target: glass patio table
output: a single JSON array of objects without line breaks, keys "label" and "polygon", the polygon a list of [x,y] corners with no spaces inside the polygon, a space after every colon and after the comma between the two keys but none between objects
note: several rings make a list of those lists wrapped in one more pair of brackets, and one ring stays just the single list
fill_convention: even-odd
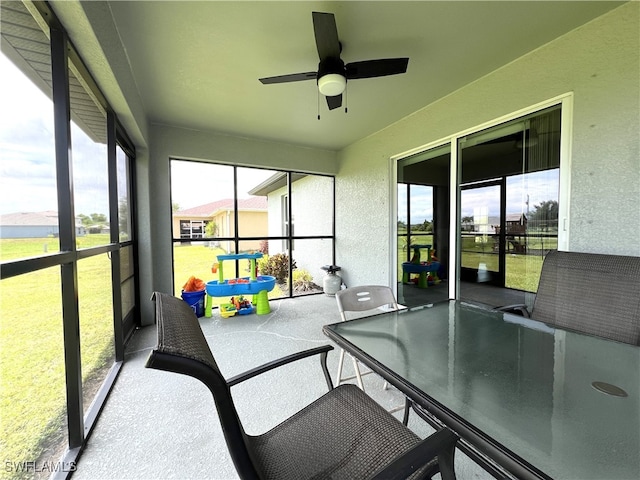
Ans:
[{"label": "glass patio table", "polygon": [[418,310],[392,312],[325,326],[323,330],[328,337],[394,385],[439,422],[445,424],[461,436],[463,447],[475,453],[474,459],[489,457],[503,471],[517,478],[595,479],[640,479],[640,348],[608,340],[550,327],[542,323],[512,315],[489,311],[451,300]]}]

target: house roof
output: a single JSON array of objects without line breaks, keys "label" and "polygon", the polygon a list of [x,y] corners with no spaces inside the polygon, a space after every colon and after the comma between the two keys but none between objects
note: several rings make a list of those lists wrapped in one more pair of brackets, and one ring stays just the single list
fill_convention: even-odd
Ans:
[{"label": "house roof", "polygon": [[[227,198],[202,205],[174,212],[174,216],[185,217],[183,216],[194,217],[209,217],[214,216],[217,212],[231,210],[234,208],[234,204],[233,199]],[[266,197],[249,197],[251,198],[238,199],[238,211],[267,211],[267,201]]]},{"label": "house roof", "polygon": [[58,211],[44,211],[42,212],[19,212],[0,215],[0,225],[7,226],[58,226]]},{"label": "house roof", "polygon": [[[0,215],[0,226],[51,226],[58,227],[58,212],[50,210],[49,211],[35,212],[17,212]],[[75,225],[78,229],[83,227],[80,219],[76,218]]]},{"label": "house roof", "polygon": [[[278,189],[285,187],[287,184],[287,173],[283,172],[278,172],[273,175],[247,192],[252,195],[265,196]],[[308,175],[297,173],[291,173],[291,181],[294,182],[306,177]]]}]

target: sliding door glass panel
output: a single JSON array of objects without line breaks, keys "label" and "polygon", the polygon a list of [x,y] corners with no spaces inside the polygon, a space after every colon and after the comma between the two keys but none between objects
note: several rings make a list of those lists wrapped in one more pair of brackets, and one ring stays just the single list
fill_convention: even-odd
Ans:
[{"label": "sliding door glass panel", "polygon": [[551,250],[556,250],[558,246],[558,209],[559,187],[559,168],[553,168],[507,178],[507,211],[525,212],[507,214],[506,269],[505,287],[536,293],[544,256]]},{"label": "sliding door glass panel", "polygon": [[402,279],[402,263],[408,261],[410,249],[409,248],[408,211],[408,185],[403,183],[398,183],[397,188],[397,255],[396,259],[397,273],[397,278]]},{"label": "sliding door glass panel", "polygon": [[412,249],[414,245],[430,245],[433,249],[433,187],[422,185],[409,185],[409,212],[410,222],[409,226],[410,232],[410,246]]},{"label": "sliding door glass panel", "polygon": [[[543,259],[549,250],[557,248],[560,150],[560,106],[556,106],[459,139],[460,190],[460,298],[494,306],[511,303],[526,303],[530,297],[526,293],[536,291]],[[471,252],[482,248],[482,256],[478,259],[478,252]],[[477,288],[479,284],[495,288]]]},{"label": "sliding door glass panel", "polygon": [[111,273],[111,260],[107,254],[100,254],[78,261],[78,281],[80,333],[83,397],[83,404],[85,415],[98,390],[115,360],[114,333]]},{"label": "sliding door glass panel", "polygon": [[402,303],[411,307],[448,299],[448,278],[447,271],[449,260],[449,235],[450,145],[447,144],[398,161],[398,204],[397,243],[398,299]]},{"label": "sliding door glass panel", "polygon": [[[40,51],[31,53],[42,58],[38,61],[40,72],[32,72],[33,78],[37,80],[37,85],[10,61],[4,53],[0,53],[0,146],[0,225],[3,237],[0,252],[3,261],[44,255],[59,251],[59,241],[53,119],[53,106],[50,100],[51,88],[41,77],[51,78],[48,40],[42,32],[38,32],[37,26],[31,15],[14,12],[35,25],[29,29],[34,37],[41,36],[41,42],[36,42]],[[5,10],[10,7],[3,2],[3,15],[12,15]]]},{"label": "sliding door glass panel", "polygon": [[31,478],[30,474],[16,470],[21,462],[36,462],[39,466],[45,462],[57,462],[67,447],[65,372],[62,316],[60,267],[53,267],[2,280],[0,286],[0,349],[2,356],[0,363],[0,385],[2,418],[0,422],[1,453],[6,462],[5,478]]},{"label": "sliding door glass panel", "polygon": [[499,273],[499,237],[501,221],[500,206],[501,189],[500,185],[488,185],[462,189],[460,196],[461,221],[460,226],[460,247],[461,253],[460,264],[462,271],[461,280],[481,283],[493,280]]}]

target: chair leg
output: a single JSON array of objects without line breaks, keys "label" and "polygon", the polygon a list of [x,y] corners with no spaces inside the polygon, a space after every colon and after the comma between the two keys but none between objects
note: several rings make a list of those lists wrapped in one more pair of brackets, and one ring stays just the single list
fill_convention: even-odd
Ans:
[{"label": "chair leg", "polygon": [[345,354],[345,353],[344,349],[341,349],[338,363],[338,367],[336,380],[335,384],[337,388],[341,383],[342,377],[342,372]]},{"label": "chair leg", "polygon": [[405,397],[405,401],[404,412],[403,421],[402,423],[406,426],[408,425],[409,415],[411,407],[411,400],[407,397]]},{"label": "chair leg", "polygon": [[365,391],[365,390],[361,375],[357,359],[351,356],[355,372],[355,374],[359,388],[363,391]]}]

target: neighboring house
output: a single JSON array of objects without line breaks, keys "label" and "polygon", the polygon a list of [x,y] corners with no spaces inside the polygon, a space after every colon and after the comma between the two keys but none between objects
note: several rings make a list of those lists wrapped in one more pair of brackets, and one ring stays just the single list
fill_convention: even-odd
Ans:
[{"label": "neighboring house", "polygon": [[[173,212],[173,237],[184,239],[201,239],[205,237],[205,231],[207,224],[213,221],[216,225],[215,238],[229,238],[235,236],[235,227],[233,219],[234,203],[232,198],[228,198],[202,205]],[[267,217],[267,199],[263,197],[253,197],[244,199],[238,199],[238,217],[240,234],[245,237],[262,237],[266,236],[268,222]],[[242,242],[241,247],[243,251],[254,250],[260,250],[260,240]],[[228,252],[232,250],[229,245],[220,245]]]},{"label": "neighboring house", "polygon": [[[0,238],[4,239],[13,238],[37,238],[56,237],[59,235],[58,216],[58,212],[54,211],[46,211],[42,212],[20,212],[0,215]],[[86,229],[78,220],[76,223],[76,236],[82,236],[86,235]]]},{"label": "neighboring house", "polygon": [[[294,236],[333,236],[333,178],[314,175],[292,174],[291,195],[293,199],[289,212],[289,193],[286,183],[286,174],[280,171],[248,192],[253,195],[259,195],[268,199],[268,235],[271,237],[288,235],[290,231]],[[291,246],[291,254],[298,270],[305,270],[312,275],[314,284],[322,285],[322,278],[325,274],[320,267],[333,262],[332,241],[320,239],[296,239]],[[288,247],[286,240],[270,240],[268,254],[287,253]]]}]

